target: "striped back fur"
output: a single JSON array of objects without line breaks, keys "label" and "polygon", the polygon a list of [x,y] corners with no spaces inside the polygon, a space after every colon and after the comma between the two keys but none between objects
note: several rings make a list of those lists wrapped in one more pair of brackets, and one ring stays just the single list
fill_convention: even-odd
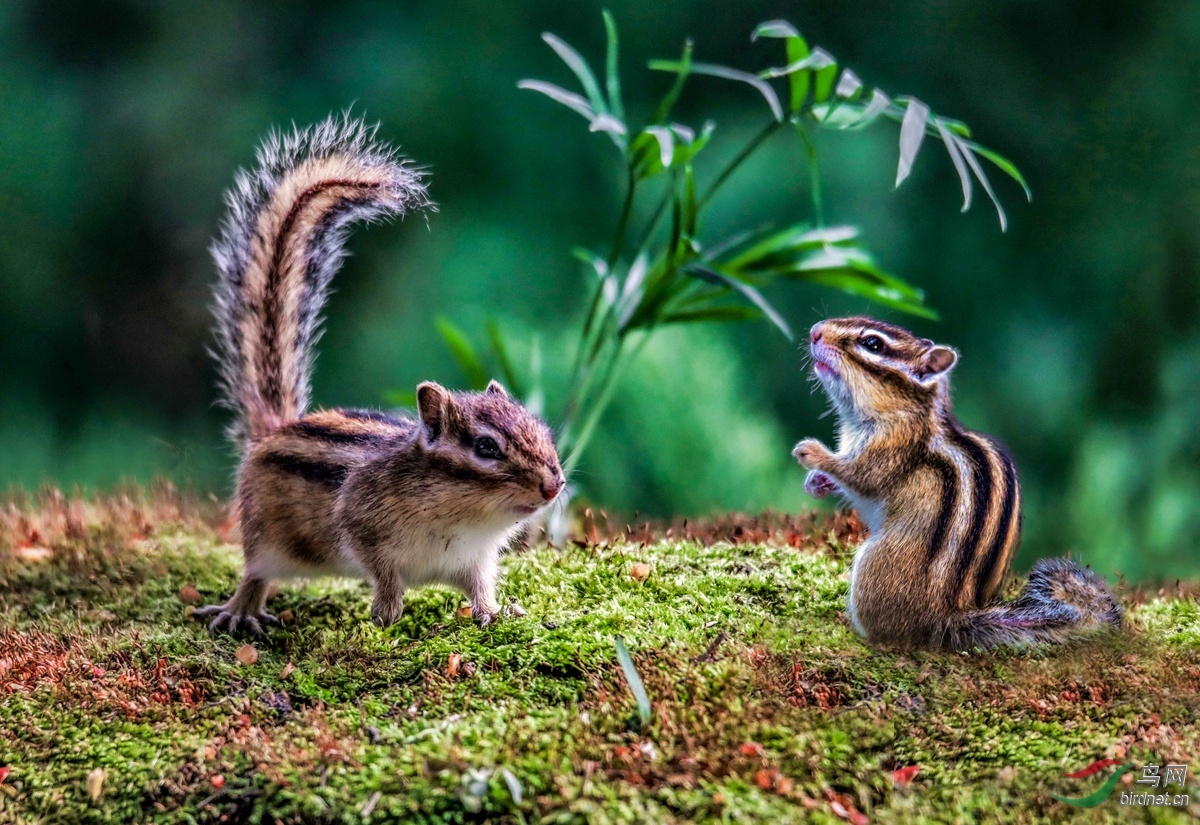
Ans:
[{"label": "striped back fur", "polygon": [[345,114],[304,129],[271,133],[258,149],[256,167],[240,171],[226,197],[227,212],[220,236],[210,248],[219,272],[213,307],[217,322],[215,355],[220,365],[224,403],[238,415],[229,433],[240,446],[304,415],[309,406],[314,347],[320,334],[321,314],[331,281],[343,259],[349,224],[398,216],[411,210],[430,206],[422,173],[374,138],[377,129]]}]

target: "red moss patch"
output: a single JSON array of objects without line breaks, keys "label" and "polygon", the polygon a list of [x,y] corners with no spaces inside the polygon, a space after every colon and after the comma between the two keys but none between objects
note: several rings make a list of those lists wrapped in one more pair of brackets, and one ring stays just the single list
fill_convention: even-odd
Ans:
[{"label": "red moss patch", "polygon": [[108,554],[153,536],[164,525],[185,525],[192,528],[214,529],[222,517],[223,506],[213,501],[205,502],[181,492],[168,482],[151,484],[147,489],[132,488],[104,496],[68,496],[56,488],[46,487],[33,496],[15,495],[0,502],[0,566],[51,560],[59,560],[73,567],[83,566],[91,556]]},{"label": "red moss patch", "polygon": [[605,512],[588,509],[583,512],[575,541],[583,547],[619,541],[649,544],[665,539],[682,539],[708,545],[724,542],[735,544],[764,543],[825,552],[856,545],[865,538],[866,527],[854,512],[829,513],[812,511],[796,515],[768,511],[757,515],[728,514],[699,519],[678,519],[670,522],[648,521],[632,524],[615,522]]},{"label": "red moss patch", "polygon": [[810,707],[831,711],[857,700],[861,692],[835,664],[816,667],[756,648],[749,652],[748,657],[757,674],[760,688],[772,694],[786,697],[789,704],[799,707]]},{"label": "red moss patch", "polygon": [[5,630],[0,632],[0,697],[48,689],[67,697],[75,707],[92,709],[98,712],[119,710],[131,718],[138,718],[154,705],[180,704],[191,708],[206,699],[206,690],[184,669],[169,664],[166,659],[120,652],[105,656],[101,647],[80,636],[56,636],[40,631],[20,632]]}]

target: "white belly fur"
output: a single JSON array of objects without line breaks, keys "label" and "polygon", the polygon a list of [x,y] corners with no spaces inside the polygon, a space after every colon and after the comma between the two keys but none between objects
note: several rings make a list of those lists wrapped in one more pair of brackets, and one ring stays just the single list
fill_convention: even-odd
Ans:
[{"label": "white belly fur", "polygon": [[[507,521],[503,523],[465,525],[455,529],[441,530],[417,536],[410,534],[398,542],[395,557],[398,571],[406,586],[415,586],[435,582],[454,584],[462,580],[462,572],[476,568],[485,563],[495,564],[501,551],[521,524]],[[268,580],[330,576],[369,579],[369,574],[352,554],[342,549],[335,564],[316,566],[301,564],[274,546],[260,546],[248,570],[251,574]]]}]

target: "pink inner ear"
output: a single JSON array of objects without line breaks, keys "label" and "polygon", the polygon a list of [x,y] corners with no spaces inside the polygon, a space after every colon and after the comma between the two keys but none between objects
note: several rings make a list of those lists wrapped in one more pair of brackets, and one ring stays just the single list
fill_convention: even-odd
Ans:
[{"label": "pink inner ear", "polygon": [[941,373],[947,370],[954,365],[957,357],[953,350],[945,347],[934,347],[926,356],[923,366],[923,373],[927,375]]}]

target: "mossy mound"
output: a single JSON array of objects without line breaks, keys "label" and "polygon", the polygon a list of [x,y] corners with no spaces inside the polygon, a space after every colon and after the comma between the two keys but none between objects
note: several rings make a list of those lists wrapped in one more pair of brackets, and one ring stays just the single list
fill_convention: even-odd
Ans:
[{"label": "mossy mound", "polygon": [[[861,644],[841,619],[849,551],[824,522],[812,520],[811,540],[718,542],[660,536],[650,541],[581,542],[563,550],[542,547],[506,559],[502,595],[529,613],[481,630],[460,613],[462,595],[435,587],[411,593],[402,622],[383,632],[368,622],[370,593],[362,584],[330,580],[284,589],[270,605],[292,622],[255,643],[256,663],[228,637],[211,637],[185,614],[193,586],[206,602],[228,595],[238,578],[239,552],[201,519],[168,502],[73,503],[55,499],[0,513],[0,713],[0,822],[402,822],[991,821],[1183,819],[1187,811],[1119,807],[1116,797],[1091,810],[1072,809],[1049,795],[1084,796],[1105,777],[1071,780],[1060,776],[1106,757],[1142,764],[1188,764],[1200,750],[1200,609],[1193,598],[1163,596],[1131,607],[1125,633],[1074,648],[949,655],[877,652]],[[615,637],[628,644],[652,705],[644,723],[616,655]]]}]

